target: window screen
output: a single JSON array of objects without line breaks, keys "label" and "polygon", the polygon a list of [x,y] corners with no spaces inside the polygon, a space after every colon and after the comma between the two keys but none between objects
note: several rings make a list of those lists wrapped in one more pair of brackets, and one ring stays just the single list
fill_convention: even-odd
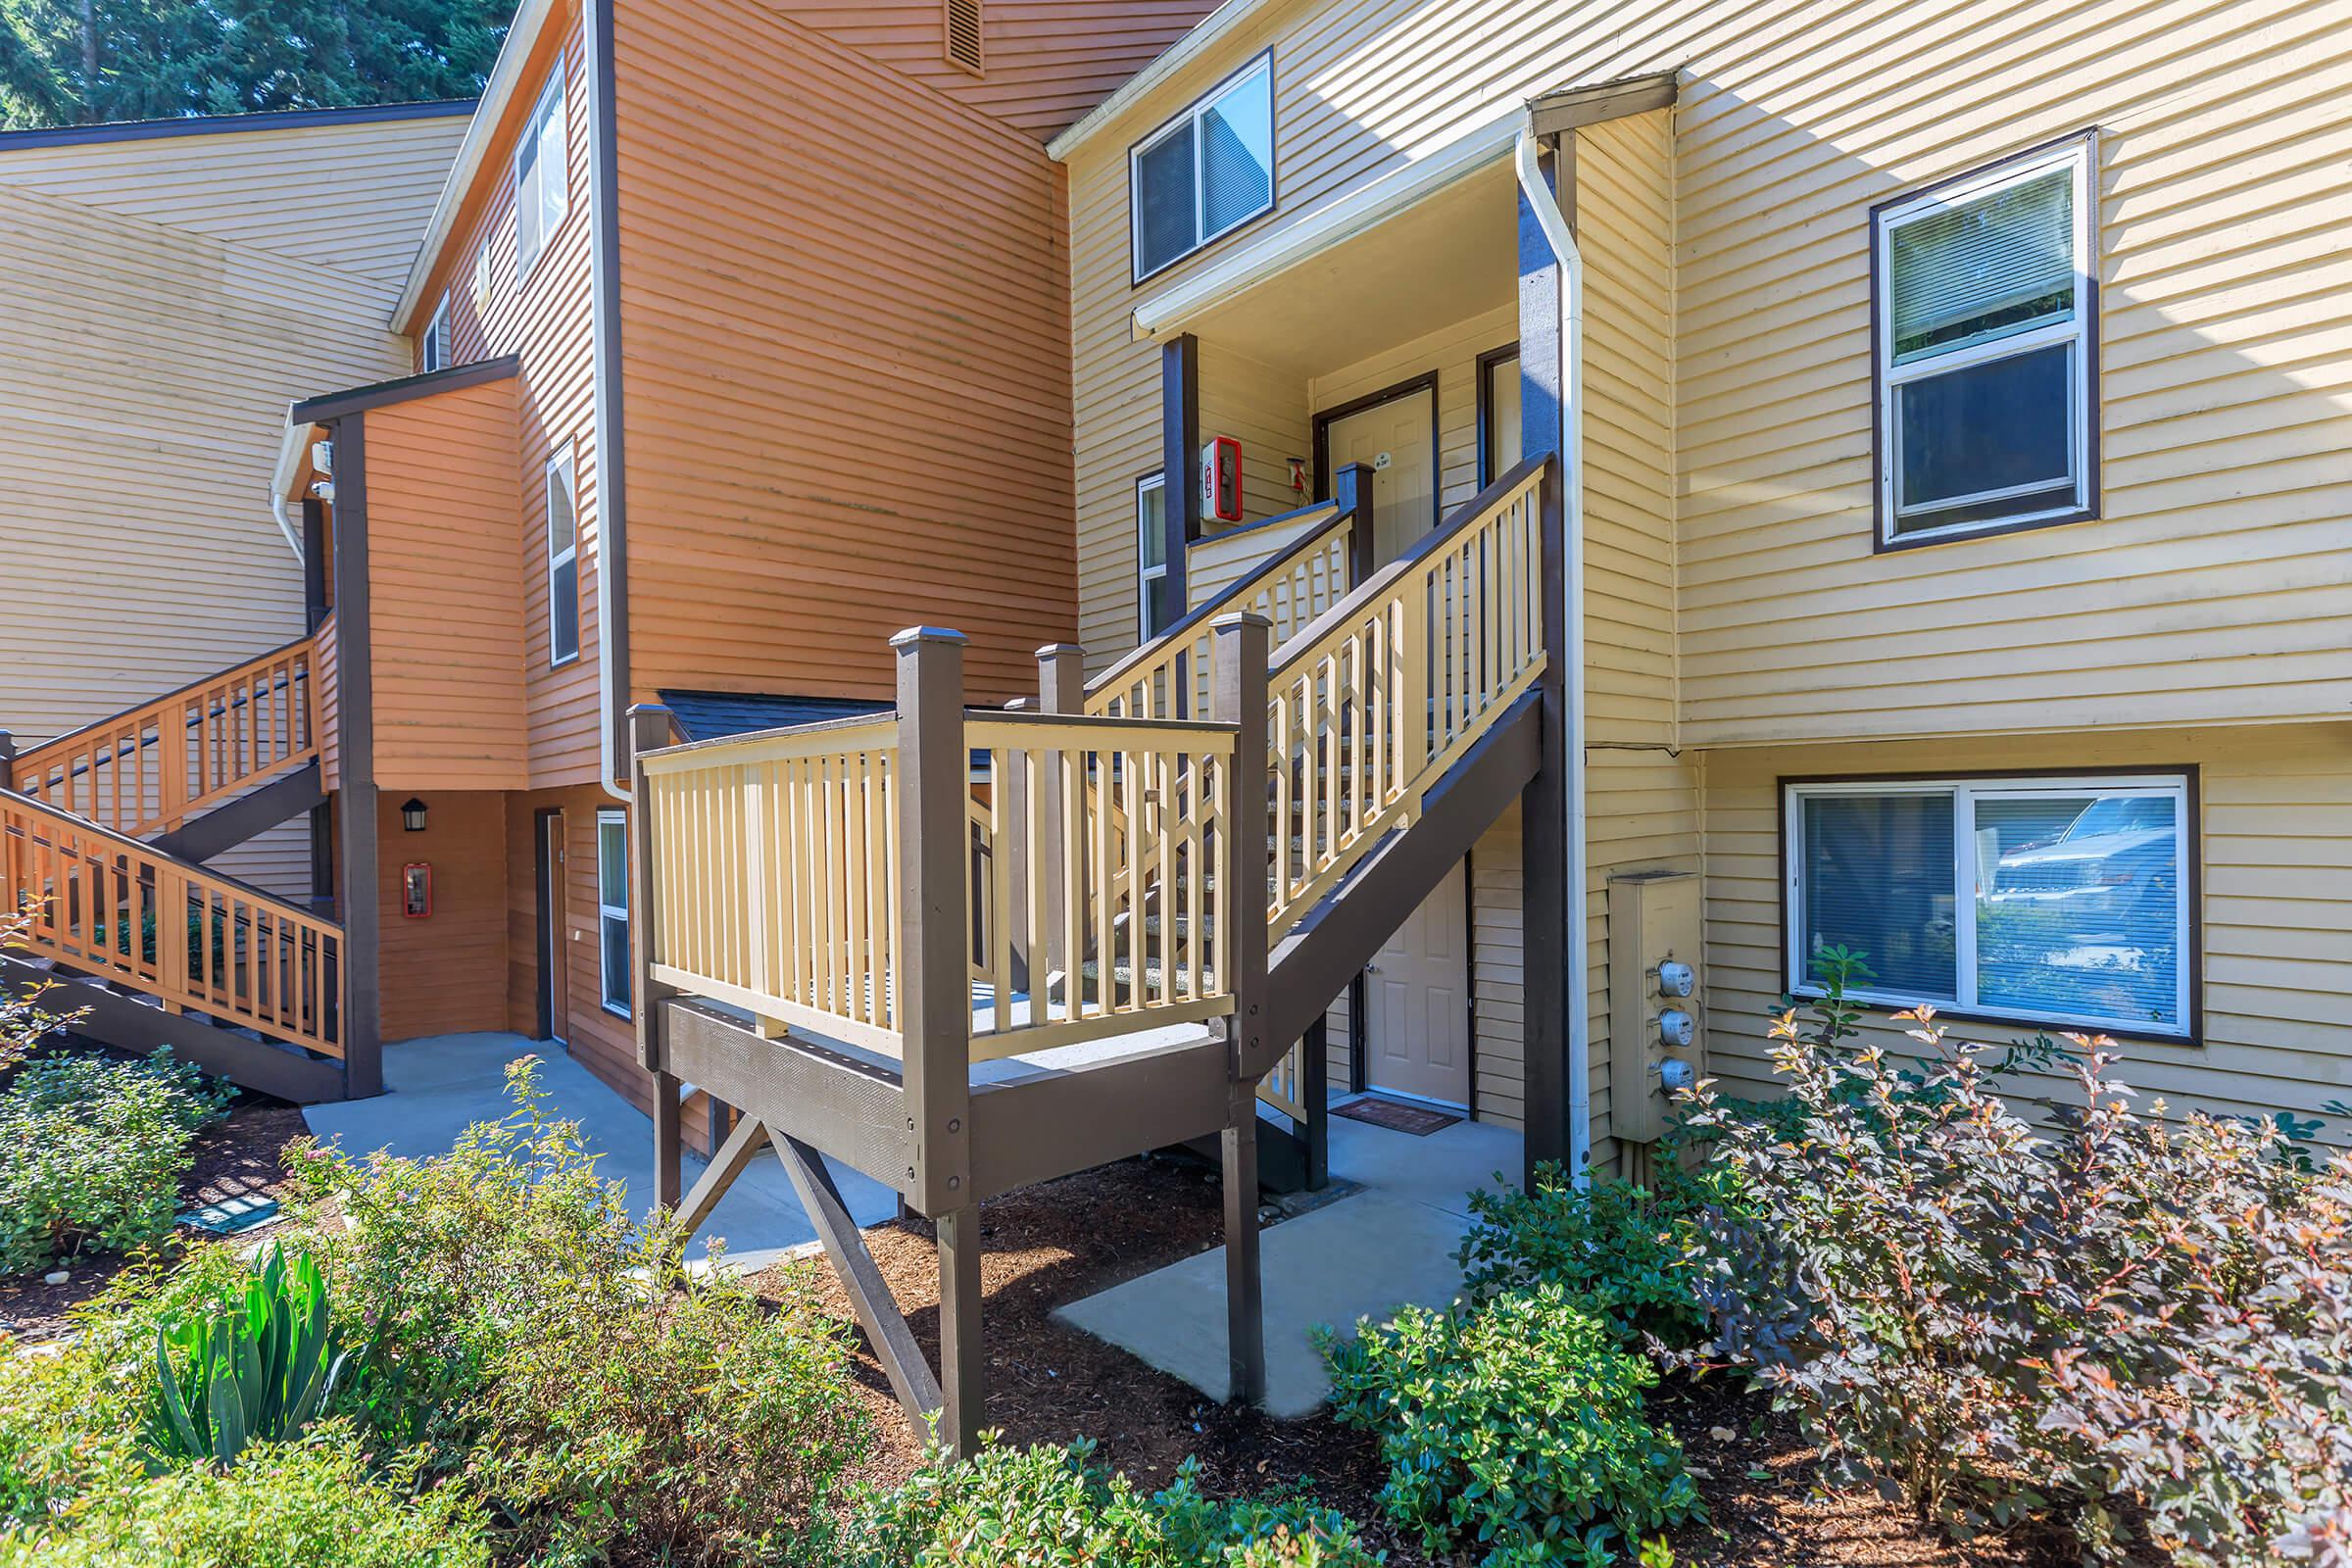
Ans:
[{"label": "window screen", "polygon": [[598,812],[599,941],[602,1002],[608,1008],[627,1015],[631,1001],[631,970],[629,953],[628,887],[628,846],[625,812],[609,809]]},{"label": "window screen", "polygon": [[527,277],[568,209],[567,130],[564,81],[560,72],[550,82],[524,131],[516,155],[515,193],[517,278]]},{"label": "window screen", "polygon": [[1139,481],[1137,491],[1138,546],[1138,588],[1141,636],[1147,642],[1160,634],[1166,621],[1161,601],[1166,574],[1165,487],[1161,476],[1153,475]]},{"label": "window screen", "polygon": [[1131,156],[1134,268],[1138,278],[1152,274],[1274,206],[1274,169],[1270,57],[1263,57],[1138,146]]},{"label": "window screen", "polygon": [[571,449],[567,446],[548,466],[546,474],[546,509],[549,593],[550,663],[561,663],[577,657],[580,650],[575,472]]},{"label": "window screen", "polygon": [[1875,239],[1883,279],[1879,343],[1882,512],[1888,540],[1945,537],[2011,522],[2067,518],[2087,511],[2092,426],[2089,311],[2089,142],[2017,161],[1881,212]]},{"label": "window screen", "polygon": [[1809,990],[1818,956],[1835,946],[1860,953],[1873,972],[1868,997],[1901,1006],[1923,1002],[1990,1016],[2160,1037],[2186,1033],[2190,840],[2185,777],[2174,775],[2092,781],[2019,778],[1914,784],[1791,786],[1788,793],[1790,984]]}]

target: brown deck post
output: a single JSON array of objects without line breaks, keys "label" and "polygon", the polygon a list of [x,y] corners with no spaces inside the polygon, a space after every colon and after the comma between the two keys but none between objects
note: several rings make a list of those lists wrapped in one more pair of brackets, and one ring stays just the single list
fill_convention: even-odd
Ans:
[{"label": "brown deck post", "polygon": [[12,733],[0,728],[0,788],[14,788],[13,765],[17,750]]},{"label": "brown deck post", "polygon": [[654,1077],[652,1116],[655,1142],[655,1202],[675,1209],[683,1197],[680,1081],[666,1069],[666,1053],[661,1037],[661,1003],[672,993],[652,979],[657,931],[651,894],[658,876],[657,852],[642,755],[672,744],[674,730],[672,710],[659,704],[633,705],[626,713],[631,760],[631,866],[628,892],[632,963],[632,1010],[640,1062]]},{"label": "brown deck post", "polygon": [[963,707],[963,634],[917,626],[891,638],[897,663],[899,876],[901,912],[897,984],[904,1090],[915,1140],[906,1184],[916,1208],[937,1221],[941,1283],[941,1378],[944,1405],[939,1436],[959,1453],[972,1452],[982,1421],[984,1361],[980,1349],[979,1225],[970,1170],[969,1049],[971,1016],[966,904],[968,760]]},{"label": "brown deck post", "polygon": [[[1542,482],[1541,510],[1542,642],[1549,658],[1536,688],[1543,709],[1540,770],[1522,793],[1524,907],[1524,1178],[1531,1187],[1539,1163],[1565,1160],[1576,1142],[1570,1124],[1570,1054],[1586,997],[1571,995],[1566,981],[1571,901],[1587,898],[1587,889],[1567,887],[1569,812],[1583,809],[1572,794],[1572,762],[1567,744],[1573,706],[1583,703],[1583,671],[1572,669],[1567,635],[1567,564],[1561,445],[1563,409],[1568,396],[1562,272],[1525,191],[1518,193],[1523,453],[1556,454]],[[1574,170],[1554,154],[1544,165],[1563,212],[1573,223]]]},{"label": "brown deck post", "polygon": [[1230,769],[1219,880],[1219,916],[1225,923],[1223,948],[1236,1008],[1229,1022],[1231,1095],[1221,1146],[1227,1259],[1229,1396],[1235,1402],[1258,1402],[1265,1391],[1255,1086],[1271,1062],[1262,1021],[1269,950],[1263,901],[1268,863],[1266,798],[1267,762],[1266,712],[1272,624],[1261,614],[1220,616],[1214,623],[1216,679],[1214,719],[1235,722],[1239,728]]},{"label": "brown deck post", "polygon": [[[1037,784],[1042,799],[1040,818],[1045,825],[1040,871],[1043,881],[1041,914],[1045,927],[1046,973],[1064,975],[1065,999],[1074,1002],[1075,957],[1064,953],[1064,924],[1061,911],[1065,891],[1061,830],[1063,805],[1059,766],[1042,766]],[[1085,709],[1084,650],[1077,644],[1052,644],[1038,649],[1041,711],[1075,715]],[[1047,982],[1043,977],[1031,977],[1033,1008],[1045,1003]]]}]

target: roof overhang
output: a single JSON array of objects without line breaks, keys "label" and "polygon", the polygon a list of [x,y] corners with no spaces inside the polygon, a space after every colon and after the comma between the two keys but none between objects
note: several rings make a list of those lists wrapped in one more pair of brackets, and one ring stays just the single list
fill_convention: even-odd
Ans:
[{"label": "roof overhang", "polygon": [[1674,106],[1679,94],[1679,71],[1670,70],[1560,89],[1538,96],[1527,105],[1531,130],[1539,137],[1555,136],[1588,124]]},{"label": "roof overhang", "polygon": [[399,332],[417,307],[469,190],[517,88],[526,63],[547,22],[563,10],[554,0],[521,0],[431,215],[403,288],[387,324]]},{"label": "roof overhang", "polygon": [[1138,305],[1132,314],[1135,336],[1150,340],[1177,330],[1203,313],[1375,227],[1462,179],[1507,157],[1528,119],[1525,110],[1518,109],[1329,203],[1298,220],[1239,248]]},{"label": "roof overhang", "polygon": [[289,426],[304,423],[315,424],[391,405],[511,377],[519,371],[519,357],[512,354],[323,395],[294,403],[288,411]]},{"label": "roof overhang", "polygon": [[1087,114],[1047,143],[1048,157],[1059,162],[1106,124],[1120,118],[1133,103],[1145,96],[1264,12],[1270,11],[1283,0],[1226,0]]}]

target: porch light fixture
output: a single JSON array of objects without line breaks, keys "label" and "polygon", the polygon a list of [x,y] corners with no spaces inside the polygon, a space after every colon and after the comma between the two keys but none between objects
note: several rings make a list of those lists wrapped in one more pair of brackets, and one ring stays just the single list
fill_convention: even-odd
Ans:
[{"label": "porch light fixture", "polygon": [[407,832],[422,832],[426,825],[426,805],[419,799],[412,797],[400,808],[403,826]]}]

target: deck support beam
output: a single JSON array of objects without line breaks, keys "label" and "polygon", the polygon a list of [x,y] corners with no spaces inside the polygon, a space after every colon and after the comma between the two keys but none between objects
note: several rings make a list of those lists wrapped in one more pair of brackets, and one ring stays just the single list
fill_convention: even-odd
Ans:
[{"label": "deck support beam", "polygon": [[976,1201],[936,1217],[940,1277],[939,1338],[943,1395],[938,1439],[961,1458],[977,1452],[984,1412],[985,1357],[982,1337],[982,1294],[980,1211]]},{"label": "deck support beam", "polygon": [[930,1437],[930,1415],[942,1407],[942,1391],[819,1152],[790,1136],[777,1136],[770,1143],[794,1186],[865,1334],[918,1439]]},{"label": "deck support beam", "polygon": [[1273,1042],[1267,1034],[1268,933],[1261,896],[1269,855],[1269,816],[1264,806],[1268,765],[1266,723],[1272,624],[1266,616],[1245,613],[1214,620],[1216,681],[1211,718],[1237,724],[1218,871],[1218,919],[1229,923],[1224,938],[1235,1010],[1228,1020],[1230,1094],[1220,1140],[1227,1253],[1229,1399],[1255,1404],[1263,1399],[1265,1381],[1261,1271],[1257,1221],[1258,1186],[1256,1085],[1291,1042]]}]

